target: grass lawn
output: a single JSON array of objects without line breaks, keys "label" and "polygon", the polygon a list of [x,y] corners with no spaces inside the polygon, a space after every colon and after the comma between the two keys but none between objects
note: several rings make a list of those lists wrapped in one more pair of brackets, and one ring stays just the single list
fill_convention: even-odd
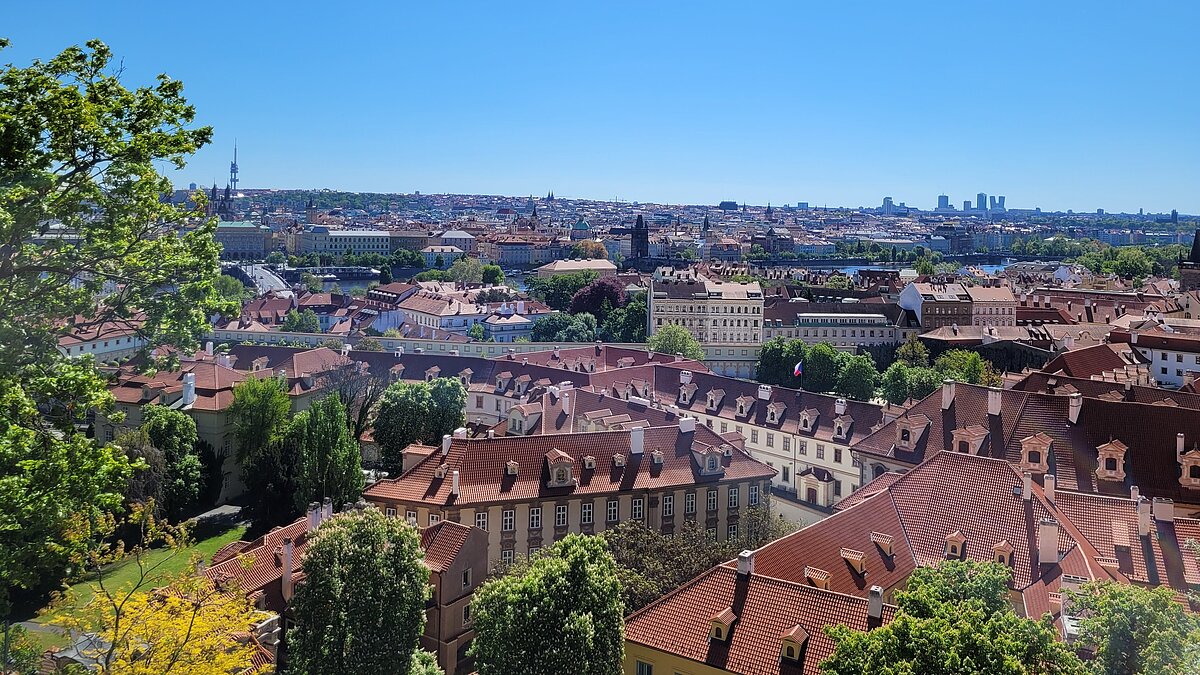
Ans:
[{"label": "grass lawn", "polygon": [[[245,525],[234,525],[196,541],[191,545],[180,550],[158,549],[143,553],[141,566],[150,570],[144,585],[146,589],[153,588],[165,580],[177,575],[192,565],[192,554],[197,554],[206,561],[221,547],[228,543],[241,539],[246,531]],[[60,610],[44,612],[32,620],[38,623],[54,623],[55,617],[62,613],[87,604],[94,596],[95,579],[86,579],[69,587],[68,602]],[[127,558],[105,567],[105,586],[110,589],[127,589],[133,586],[141,575],[138,564],[133,558]]]}]

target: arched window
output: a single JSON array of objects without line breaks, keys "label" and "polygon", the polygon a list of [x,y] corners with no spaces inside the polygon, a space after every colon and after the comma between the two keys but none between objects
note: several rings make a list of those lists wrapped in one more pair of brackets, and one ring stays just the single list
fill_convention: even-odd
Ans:
[{"label": "arched window", "polygon": [[958,553],[957,549],[957,545],[953,544],[950,544],[949,550],[951,555],[957,555]]},{"label": "arched window", "polygon": [[555,481],[558,483],[565,483],[568,479],[568,473],[567,469],[563,468],[558,468],[555,472]]},{"label": "arched window", "polygon": [[788,645],[786,649],[786,658],[794,660],[796,658],[795,653],[795,649],[793,645]]},{"label": "arched window", "polygon": [[707,460],[707,471],[714,471],[717,469],[718,459],[714,456],[709,456]]},{"label": "arched window", "polygon": [[909,442],[911,439],[911,435],[910,430],[906,429],[902,429],[901,432],[900,438],[902,442]]}]

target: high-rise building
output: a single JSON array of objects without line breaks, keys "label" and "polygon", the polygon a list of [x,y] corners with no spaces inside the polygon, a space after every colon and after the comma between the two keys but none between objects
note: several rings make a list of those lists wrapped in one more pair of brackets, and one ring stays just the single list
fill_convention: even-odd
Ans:
[{"label": "high-rise building", "polygon": [[998,210],[1003,211],[1005,210],[1005,196],[1001,195],[997,197],[997,206]]},{"label": "high-rise building", "polygon": [[963,205],[963,211],[966,212],[970,211],[972,208],[972,204],[970,200],[964,200]]},{"label": "high-rise building", "polygon": [[885,197],[883,201],[882,209],[884,215],[892,215],[894,209],[892,197]]},{"label": "high-rise building", "polygon": [[987,211],[987,197],[986,193],[977,193],[977,210],[982,211]]},{"label": "high-rise building", "polygon": [[950,208],[949,201],[949,197],[946,195],[938,195],[938,204],[937,208],[940,210],[947,210]]}]

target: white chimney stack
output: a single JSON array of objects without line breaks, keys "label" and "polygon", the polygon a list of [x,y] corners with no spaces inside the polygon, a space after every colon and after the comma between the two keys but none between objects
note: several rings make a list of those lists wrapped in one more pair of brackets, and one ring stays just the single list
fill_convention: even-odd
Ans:
[{"label": "white chimney stack", "polygon": [[696,428],[696,418],[692,417],[681,417],[679,420],[679,429],[681,433],[693,433]]},{"label": "white chimney stack", "polygon": [[1131,331],[1130,336],[1130,343],[1136,345],[1138,341],[1138,333],[1135,329],[1135,331]]},{"label": "white chimney stack", "polygon": [[1032,496],[1032,474],[1028,471],[1023,471],[1022,495],[1022,499],[1026,501],[1030,500]]},{"label": "white chimney stack", "polygon": [[1130,489],[1130,496],[1131,500],[1137,503],[1140,497],[1140,488],[1136,485],[1132,485]]},{"label": "white chimney stack", "polygon": [[451,494],[457,497],[460,493],[459,485],[460,479],[460,474],[458,470],[454,470],[451,475]]},{"label": "white chimney stack", "polygon": [[693,373],[689,370],[684,370],[680,372],[679,379],[681,384],[687,384],[691,383]]},{"label": "white chimney stack", "polygon": [[942,392],[942,409],[947,410],[953,403],[955,395],[955,382],[951,379],[946,379],[943,381]]},{"label": "white chimney stack", "polygon": [[1038,544],[1039,564],[1043,565],[1050,564],[1057,564],[1059,560],[1058,540],[1059,524],[1056,520],[1048,518],[1039,521],[1038,534]]},{"label": "white chimney stack", "polygon": [[293,562],[294,551],[292,539],[289,537],[284,537],[282,544],[282,569],[281,580],[282,586],[281,590],[283,599],[285,603],[289,601],[293,595],[294,587],[292,576],[294,571]]},{"label": "white chimney stack", "polygon": [[224,367],[231,367],[231,362],[230,357],[228,353],[222,353],[217,356],[217,360],[218,364]]},{"label": "white chimney stack", "polygon": [[847,400],[844,398],[837,398],[835,401],[835,414],[840,416],[846,414],[847,404]]},{"label": "white chimney stack", "polygon": [[348,358],[350,350],[350,346],[344,342],[341,347],[341,355]]},{"label": "white chimney stack", "polygon": [[1071,424],[1076,424],[1078,421],[1083,402],[1083,398],[1081,393],[1076,392],[1069,395],[1069,420]]},{"label": "white chimney stack", "polygon": [[321,508],[319,503],[315,502],[310,502],[307,511],[307,530],[311,532],[317,529],[320,524]]},{"label": "white chimney stack", "polygon": [[988,391],[988,414],[991,416],[996,416],[1000,415],[1002,406],[1003,392],[1001,388],[997,387],[990,387]]},{"label": "white chimney stack", "polygon": [[765,401],[769,401],[771,397],[772,387],[766,384],[763,384],[758,386],[758,399]]},{"label": "white chimney stack", "polygon": [[205,345],[205,352],[207,356],[212,356],[214,352],[214,343],[211,341],[207,341]]},{"label": "white chimney stack", "polygon": [[1160,522],[1174,522],[1174,507],[1173,500],[1166,498],[1156,498],[1153,499],[1153,511],[1154,519]]},{"label": "white chimney stack", "polygon": [[878,585],[874,585],[869,588],[868,609],[868,618],[876,620],[882,619],[883,601],[883,588]]},{"label": "white chimney stack", "polygon": [[332,499],[329,497],[325,497],[322,504],[322,514],[321,519],[323,523],[333,517],[333,510]]},{"label": "white chimney stack", "polygon": [[754,570],[754,550],[742,550],[738,556],[738,574],[741,576],[748,576],[752,574]]},{"label": "white chimney stack", "polygon": [[1045,495],[1048,501],[1049,501],[1053,504],[1055,500],[1056,479],[1054,474],[1046,474],[1044,477],[1044,482],[1043,486]]},{"label": "white chimney stack", "polygon": [[452,436],[448,434],[444,434],[442,438],[442,454],[443,456],[447,455],[451,444]]},{"label": "white chimney stack", "polygon": [[1138,531],[1140,536],[1148,536],[1151,529],[1151,501],[1145,498],[1139,498],[1137,502],[1137,509]]},{"label": "white chimney stack", "polygon": [[461,438],[466,438],[467,434],[467,429],[464,427],[458,427],[453,432],[453,437],[463,439]]},{"label": "white chimney stack", "polygon": [[630,430],[630,450],[631,454],[644,454],[644,427],[635,427]]},{"label": "white chimney stack", "polygon": [[196,374],[193,372],[185,372],[184,377],[184,405],[189,406],[196,402]]},{"label": "white chimney stack", "polygon": [[1184,454],[1185,442],[1185,437],[1184,433],[1180,432],[1176,436],[1176,449],[1177,461],[1181,459],[1182,455]]}]

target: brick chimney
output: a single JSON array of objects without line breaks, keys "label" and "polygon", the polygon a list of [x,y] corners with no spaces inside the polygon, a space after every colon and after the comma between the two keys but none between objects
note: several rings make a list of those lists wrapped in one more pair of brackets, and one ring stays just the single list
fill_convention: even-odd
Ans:
[{"label": "brick chimney", "polygon": [[294,587],[292,576],[294,569],[294,547],[291,537],[284,537],[282,544],[282,550],[281,591],[283,600],[288,603],[293,595]]},{"label": "brick chimney", "polygon": [[951,379],[946,379],[943,381],[942,392],[942,409],[947,410],[953,403],[955,395],[955,381]]},{"label": "brick chimney", "polygon": [[1003,392],[1001,388],[995,387],[989,387],[988,394],[988,414],[991,416],[998,416],[1001,412],[1003,396]]},{"label": "brick chimney", "polygon": [[1046,474],[1044,477],[1044,484],[1043,482],[1044,493],[1048,501],[1049,501],[1053,504],[1055,500],[1056,478],[1054,474]]},{"label": "brick chimney", "polygon": [[1039,521],[1038,532],[1038,549],[1039,561],[1040,565],[1055,564],[1059,563],[1058,546],[1059,523],[1055,519],[1047,518]]},{"label": "brick chimney", "polygon": [[645,431],[644,427],[635,427],[630,429],[630,452],[635,455],[644,453],[644,435]]},{"label": "brick chimney", "polygon": [[741,576],[748,576],[754,573],[754,558],[755,554],[753,550],[742,550],[738,556],[738,574]]},{"label": "brick chimney", "polygon": [[1138,531],[1140,536],[1147,536],[1150,534],[1152,521],[1151,516],[1151,501],[1145,498],[1138,498],[1137,503],[1137,509]]},{"label": "brick chimney", "polygon": [[1082,406],[1083,402],[1083,398],[1081,393],[1076,392],[1069,395],[1069,409],[1068,414],[1070,424],[1077,424]]}]

